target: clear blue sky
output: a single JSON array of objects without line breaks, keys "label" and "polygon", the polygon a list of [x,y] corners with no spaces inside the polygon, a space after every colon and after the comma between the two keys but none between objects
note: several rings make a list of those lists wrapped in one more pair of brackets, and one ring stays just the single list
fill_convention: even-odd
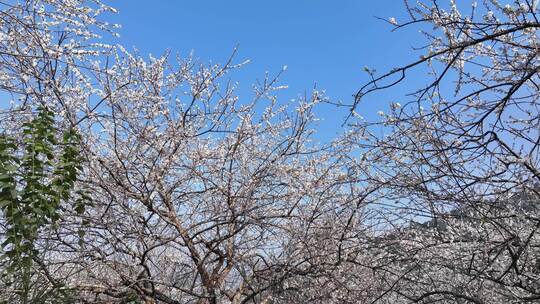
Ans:
[{"label": "clear blue sky", "polygon": [[[276,73],[286,64],[288,68],[281,82],[290,86],[284,98],[294,98],[306,91],[310,91],[316,83],[318,89],[324,89],[330,99],[350,102],[354,93],[368,78],[362,67],[367,65],[381,72],[419,57],[411,52],[411,46],[420,46],[422,42],[417,30],[407,30],[392,33],[389,24],[374,17],[394,17],[399,21],[407,18],[402,1],[392,0],[369,1],[365,0],[279,0],[265,1],[243,0],[155,0],[151,1],[117,0],[109,3],[119,10],[119,14],[111,17],[112,22],[122,24],[120,42],[127,47],[136,47],[141,54],[151,53],[157,56],[167,49],[185,56],[193,50],[196,57],[203,61],[222,62],[228,57],[235,46],[239,45],[237,60],[251,59],[251,63],[230,77],[241,84],[240,96],[246,96],[253,82],[264,77],[264,72]],[[320,132],[323,136],[330,135],[338,131],[343,118],[343,112],[336,111],[330,107],[322,107],[317,115],[325,121],[320,124]],[[360,107],[359,112],[367,118],[376,118],[376,111],[385,109],[392,98],[390,91],[378,95]]]}]

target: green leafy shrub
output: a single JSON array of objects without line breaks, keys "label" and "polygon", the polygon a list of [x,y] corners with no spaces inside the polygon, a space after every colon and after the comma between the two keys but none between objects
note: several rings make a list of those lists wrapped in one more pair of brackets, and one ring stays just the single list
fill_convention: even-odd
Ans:
[{"label": "green leafy shrub", "polygon": [[38,292],[32,285],[34,275],[38,267],[34,267],[39,258],[39,253],[35,246],[41,230],[54,229],[62,214],[61,202],[67,202],[73,204],[72,208],[79,214],[83,214],[88,195],[83,191],[75,191],[75,185],[82,161],[79,150],[80,136],[73,127],[62,132],[56,128],[53,112],[44,107],[39,107],[35,118],[23,125],[22,133],[15,136],[0,135],[0,207],[4,229],[2,248],[3,278],[21,303],[44,303],[55,294],[65,297],[67,293],[61,290],[63,285],[58,282],[50,282],[52,286],[46,286],[47,292]]}]

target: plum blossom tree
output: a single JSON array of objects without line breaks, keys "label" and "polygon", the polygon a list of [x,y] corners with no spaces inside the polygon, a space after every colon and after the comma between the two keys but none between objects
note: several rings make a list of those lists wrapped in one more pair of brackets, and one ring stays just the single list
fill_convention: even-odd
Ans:
[{"label": "plum blossom tree", "polygon": [[395,29],[419,26],[427,40],[418,60],[380,75],[371,74],[372,79],[357,92],[353,110],[378,91],[406,83],[409,74],[426,72],[426,84],[406,96],[400,104],[395,102],[380,124],[358,123],[362,130],[382,126],[386,134],[383,138],[373,131],[359,146],[365,151],[364,158],[372,164],[365,176],[374,187],[379,186],[374,198],[380,214],[392,229],[379,238],[382,247],[387,241],[388,250],[375,255],[371,268],[378,273],[386,286],[378,302],[403,303],[489,303],[532,302],[540,300],[538,261],[540,213],[538,207],[540,174],[539,159],[539,40],[538,1],[474,1],[468,8],[458,9],[458,1],[420,1],[415,5],[405,2],[411,20],[403,22],[390,22]]},{"label": "plum blossom tree", "polygon": [[[355,202],[359,189],[346,165],[351,159],[348,153],[352,147],[339,138],[327,144],[316,144],[312,138],[316,121],[311,109],[326,98],[316,91],[296,103],[288,104],[278,100],[274,92],[280,89],[277,77],[267,77],[255,87],[252,101],[240,101],[232,84],[225,77],[239,65],[230,60],[222,65],[203,65],[190,58],[173,60],[170,55],[146,59],[121,47],[101,44],[99,35],[110,33],[113,27],[100,20],[100,15],[115,10],[98,1],[28,1],[2,4],[1,86],[14,101],[2,108],[1,131],[15,137],[23,122],[31,119],[32,110],[43,105],[55,115],[54,125],[59,128],[76,128],[81,135],[79,150],[85,161],[75,186],[89,188],[92,204],[80,212],[71,211],[68,201],[61,203],[62,214],[54,228],[41,230],[34,240],[46,278],[41,284],[54,288],[57,281],[76,303],[270,303],[282,293],[297,293],[292,281],[326,272],[334,262],[322,262],[338,250],[334,245],[349,239],[362,203]],[[16,293],[12,286],[3,285],[4,295]],[[325,251],[311,250],[305,246],[323,246]],[[14,301],[2,295],[1,301]],[[312,297],[323,299],[327,294]]]},{"label": "plum blossom tree", "polygon": [[[273,95],[275,79],[267,79],[257,88],[253,102],[240,104],[232,86],[225,84],[222,88],[219,80],[232,66],[228,63],[223,66],[198,67],[190,60],[181,62],[177,68],[168,67],[166,57],[153,59],[147,64],[136,57],[126,53],[110,69],[108,84],[116,88],[121,87],[129,74],[129,84],[114,92],[109,99],[110,112],[99,116],[99,121],[104,127],[97,132],[88,131],[89,170],[87,180],[96,193],[86,235],[84,268],[89,278],[85,291],[108,301],[122,301],[128,293],[141,299],[166,303],[270,302],[272,295],[268,290],[275,289],[286,278],[319,272],[313,256],[298,257],[296,252],[302,249],[301,240],[314,234],[336,229],[349,213],[353,212],[350,202],[356,190],[350,186],[353,181],[344,166],[349,147],[337,141],[325,146],[311,144],[313,117],[312,108],[322,97],[316,91],[294,109],[279,103]],[[260,111],[256,108],[264,103],[268,103]]]},{"label": "plum blossom tree", "polygon": [[[108,30],[106,24],[96,20],[100,14],[111,9],[97,1],[92,2],[92,6],[84,8],[81,1],[3,1],[0,5],[2,9],[0,16],[0,86],[3,100],[0,107],[1,157],[1,225],[2,255],[0,270],[2,274],[0,302],[5,303],[59,303],[70,298],[70,290],[65,288],[63,278],[56,275],[56,271],[61,265],[50,250],[54,245],[54,234],[59,232],[61,224],[60,216],[77,215],[84,211],[82,202],[72,192],[82,194],[80,187],[75,185],[80,162],[74,116],[79,111],[84,111],[89,105],[86,98],[91,92],[87,90],[88,78],[79,73],[81,69],[92,71],[92,58],[105,50],[105,46],[97,44],[94,40],[100,31]],[[76,239],[83,231],[76,229],[70,237]]]},{"label": "plum blossom tree", "polygon": [[[483,1],[464,13],[454,1],[419,1],[415,6],[405,1],[410,20],[387,19],[393,28],[421,26],[428,41],[419,60],[379,76],[367,68],[372,80],[360,89],[352,106],[354,110],[378,91],[406,82],[408,73],[428,68],[426,85],[395,104],[381,122],[373,124],[351,117],[351,129],[327,144],[314,141],[316,125],[313,108],[328,99],[316,90],[295,103],[278,100],[279,78],[267,76],[255,86],[251,100],[240,100],[228,75],[240,66],[233,56],[222,65],[204,65],[191,58],[174,58],[169,54],[146,58],[117,46],[103,45],[101,35],[114,35],[115,26],[101,20],[116,10],[97,0],[30,0],[0,2],[0,89],[13,101],[0,107],[0,130],[5,138],[16,138],[20,129],[35,119],[34,110],[45,107],[51,113],[55,130],[77,130],[82,167],[73,184],[74,189],[90,189],[91,204],[76,211],[70,197],[59,202],[56,222],[31,234],[37,262],[30,269],[41,275],[30,275],[43,290],[61,290],[75,303],[448,303],[499,303],[536,301],[540,298],[538,179],[539,120],[538,109],[538,1],[524,0],[511,2]],[[15,302],[16,286],[2,283],[0,302]],[[12,224],[4,216],[0,222],[0,238],[3,242]],[[42,303],[58,303],[58,299],[44,297]]]}]

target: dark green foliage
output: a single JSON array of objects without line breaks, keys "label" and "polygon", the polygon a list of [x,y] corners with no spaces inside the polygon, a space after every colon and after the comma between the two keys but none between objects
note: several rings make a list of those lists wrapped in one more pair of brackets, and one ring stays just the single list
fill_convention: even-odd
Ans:
[{"label": "dark green foliage", "polygon": [[80,138],[75,129],[71,128],[62,133],[55,127],[54,113],[41,106],[37,111],[37,116],[31,121],[24,124],[20,135],[13,138],[0,134],[0,207],[5,227],[5,237],[2,244],[2,261],[4,265],[4,278],[12,277],[10,284],[16,284],[22,303],[28,303],[33,265],[39,254],[34,246],[41,230],[54,228],[62,216],[61,202],[67,202],[78,213],[83,213],[88,196],[82,191],[75,191],[75,185],[82,162],[79,151]]}]

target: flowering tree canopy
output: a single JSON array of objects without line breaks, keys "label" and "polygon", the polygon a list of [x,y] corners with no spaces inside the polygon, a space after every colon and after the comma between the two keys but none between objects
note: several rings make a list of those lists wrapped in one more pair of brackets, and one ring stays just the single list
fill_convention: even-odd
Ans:
[{"label": "flowering tree canopy", "polygon": [[[354,105],[356,107],[378,91],[406,82],[410,73],[426,71],[426,85],[410,92],[401,103],[394,103],[389,114],[382,114],[387,136],[368,135],[369,139],[358,144],[366,151],[366,161],[371,163],[368,180],[372,184],[378,184],[381,216],[389,223],[402,229],[390,232],[388,238],[393,239],[395,253],[383,252],[379,270],[386,283],[388,302],[395,302],[502,303],[536,301],[540,298],[539,273],[539,213],[538,204],[540,175],[539,156],[540,134],[538,108],[540,78],[538,1],[479,1],[460,9],[457,1],[421,1],[414,6],[406,2],[410,20],[402,23],[391,22],[395,30],[419,25],[427,40],[420,59],[379,76],[372,73],[372,79],[358,91]],[[369,124],[360,122],[361,129]]]},{"label": "flowering tree canopy", "polygon": [[[5,277],[0,281],[1,303],[392,303],[489,303],[532,302],[540,299],[539,170],[540,117],[538,111],[539,59],[537,1],[523,0],[511,2],[483,1],[461,10],[454,1],[404,2],[411,20],[386,19],[397,32],[403,27],[420,27],[428,41],[419,60],[380,75],[367,68],[371,80],[360,88],[351,105],[353,114],[379,91],[405,83],[410,72],[426,72],[426,86],[414,89],[377,122],[367,122],[351,114],[346,131],[324,144],[313,139],[318,125],[313,109],[329,99],[316,90],[296,102],[278,99],[279,75],[261,80],[250,99],[240,99],[228,73],[242,66],[233,56],[223,64],[206,65],[192,58],[142,56],[119,45],[103,44],[103,35],[115,35],[115,26],[104,21],[115,10],[99,0],[28,0],[0,2],[0,88],[7,99],[0,106],[0,140],[0,161],[29,163],[21,148],[45,150],[32,157],[41,164],[39,176],[16,166],[0,168],[0,180],[19,181],[0,184],[3,201],[0,210],[0,241],[33,250],[31,255],[5,254],[0,259],[0,271],[7,271],[23,257],[32,257],[25,270],[24,289]],[[9,210],[23,207],[26,197],[6,195],[23,192],[28,179],[39,185],[27,197],[39,197],[50,188],[65,192],[61,199],[41,200],[44,210],[24,213],[35,222],[29,237],[8,241],[14,226]],[[45,114],[47,135],[32,141],[24,126],[34,126]],[[64,133],[73,135],[64,142],[57,140]],[[64,161],[69,150],[76,161]],[[57,178],[69,171],[63,184]],[[11,253],[9,245],[1,253]]]}]

